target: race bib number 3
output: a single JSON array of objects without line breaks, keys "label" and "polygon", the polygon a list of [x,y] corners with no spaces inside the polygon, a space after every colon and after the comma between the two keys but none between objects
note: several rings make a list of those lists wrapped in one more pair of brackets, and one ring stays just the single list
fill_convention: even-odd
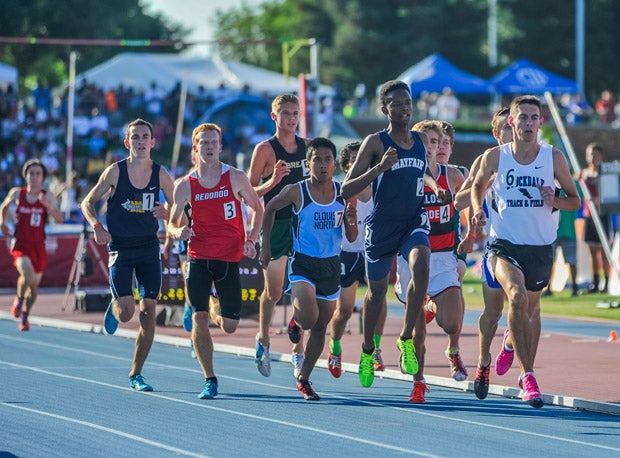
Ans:
[{"label": "race bib number 3", "polygon": [[226,220],[234,219],[237,215],[236,206],[235,207],[235,202],[228,202],[224,203],[224,216]]}]

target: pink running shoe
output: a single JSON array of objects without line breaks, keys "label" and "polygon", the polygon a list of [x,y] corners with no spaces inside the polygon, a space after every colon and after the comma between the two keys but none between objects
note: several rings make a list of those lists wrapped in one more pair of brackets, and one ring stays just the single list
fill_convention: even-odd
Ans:
[{"label": "pink running shoe", "polygon": [[500,376],[506,374],[510,368],[513,362],[514,358],[514,351],[506,351],[506,341],[509,335],[509,330],[505,329],[501,349],[501,350],[496,359],[495,364],[495,368],[496,374]]},{"label": "pink running shoe", "polygon": [[523,391],[522,398],[525,401],[531,406],[535,408],[539,408],[543,407],[543,400],[536,379],[532,373],[528,373],[521,377],[519,381],[519,385]]}]

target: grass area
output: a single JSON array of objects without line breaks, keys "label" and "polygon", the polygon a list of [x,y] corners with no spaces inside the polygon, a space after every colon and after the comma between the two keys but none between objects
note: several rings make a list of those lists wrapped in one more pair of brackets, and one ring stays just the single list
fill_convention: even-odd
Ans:
[{"label": "grass area", "polygon": [[[606,319],[620,321],[620,307],[604,309],[596,307],[597,303],[602,302],[609,303],[613,301],[620,302],[620,297],[602,294],[584,294],[575,297],[571,296],[571,291],[567,289],[563,291],[554,293],[552,296],[541,297],[541,310],[543,314],[559,316]],[[463,291],[467,309],[483,309],[482,287],[479,277],[472,276],[468,273],[465,277],[463,284]],[[392,285],[388,290],[388,302],[397,301]],[[365,285],[358,288],[358,297],[362,298],[366,291]]]}]

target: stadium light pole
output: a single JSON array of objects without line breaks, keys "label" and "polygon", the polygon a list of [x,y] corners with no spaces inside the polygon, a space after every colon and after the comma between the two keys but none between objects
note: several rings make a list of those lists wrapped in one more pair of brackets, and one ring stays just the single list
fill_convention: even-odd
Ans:
[{"label": "stadium light pole", "polygon": [[[73,154],[73,141],[74,119],[75,91],[76,67],[76,52],[71,50],[69,58],[69,86],[68,97],[67,118],[66,141],[66,164],[65,189],[70,189],[72,180]],[[68,206],[65,210],[65,218],[69,218],[71,209]]]},{"label": "stadium light pole", "polygon": [[585,85],[585,6],[585,0],[575,0],[575,25],[576,47],[575,66],[576,78],[578,89],[578,93],[584,95]]},{"label": "stadium light pole", "polygon": [[488,0],[488,44],[489,51],[488,52],[488,61],[489,67],[494,68],[497,66],[498,56],[497,33],[497,0]]}]

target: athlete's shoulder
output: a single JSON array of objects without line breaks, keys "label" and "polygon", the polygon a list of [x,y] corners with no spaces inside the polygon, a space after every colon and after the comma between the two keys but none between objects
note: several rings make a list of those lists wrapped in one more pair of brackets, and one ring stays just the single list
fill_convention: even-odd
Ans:
[{"label": "athlete's shoulder", "polygon": [[256,145],[253,151],[253,156],[267,156],[271,155],[275,157],[275,151],[272,145],[271,140],[275,137],[270,137],[270,138],[262,141],[257,144]]}]

